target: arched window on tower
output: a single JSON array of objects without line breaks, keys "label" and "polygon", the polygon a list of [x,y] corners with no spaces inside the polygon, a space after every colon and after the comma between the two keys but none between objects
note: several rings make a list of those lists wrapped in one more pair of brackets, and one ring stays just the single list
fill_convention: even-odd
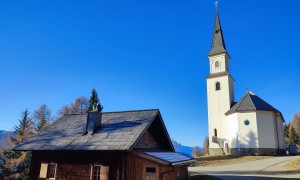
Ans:
[{"label": "arched window on tower", "polygon": [[214,136],[217,137],[217,129],[214,129]]},{"label": "arched window on tower", "polygon": [[221,89],[220,84],[220,82],[216,82],[215,88],[216,90],[217,91]]},{"label": "arched window on tower", "polygon": [[215,68],[218,68],[220,66],[219,61],[216,61],[215,64]]}]

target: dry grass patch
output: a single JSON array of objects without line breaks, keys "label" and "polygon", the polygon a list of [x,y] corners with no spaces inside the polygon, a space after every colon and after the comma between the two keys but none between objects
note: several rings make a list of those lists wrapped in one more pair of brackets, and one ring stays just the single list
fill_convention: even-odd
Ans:
[{"label": "dry grass patch", "polygon": [[290,161],[285,164],[284,163],[284,168],[288,169],[292,171],[300,171],[300,157],[295,159],[291,161]]},{"label": "dry grass patch", "polygon": [[219,155],[217,156],[204,156],[196,158],[196,161],[195,166],[205,166],[222,165],[231,164],[243,162],[257,160],[259,160],[269,158],[274,156],[235,156],[223,155]]}]

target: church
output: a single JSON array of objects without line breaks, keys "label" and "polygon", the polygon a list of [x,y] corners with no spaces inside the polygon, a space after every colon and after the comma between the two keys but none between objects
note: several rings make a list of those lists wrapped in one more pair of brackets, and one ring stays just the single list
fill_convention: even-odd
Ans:
[{"label": "church", "polygon": [[218,6],[217,9],[215,19],[211,49],[208,55],[210,68],[210,74],[206,77],[207,85],[208,117],[209,139],[209,155],[226,154],[238,156],[247,155],[274,155],[283,154],[285,147],[285,142],[283,125],[284,119],[281,112],[249,90],[246,93],[239,101],[235,101],[234,94],[234,80],[229,71],[229,63],[230,57],[226,49],[223,33],[220,22],[218,10]]}]

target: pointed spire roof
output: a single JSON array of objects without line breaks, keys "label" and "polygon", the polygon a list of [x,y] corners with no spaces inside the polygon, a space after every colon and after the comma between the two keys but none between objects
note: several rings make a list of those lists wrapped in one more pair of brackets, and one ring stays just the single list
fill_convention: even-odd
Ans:
[{"label": "pointed spire roof", "polygon": [[223,53],[227,53],[224,39],[223,34],[219,17],[218,8],[216,3],[216,14],[214,28],[212,42],[212,44],[210,52],[208,55],[209,56],[218,54]]},{"label": "pointed spire roof", "polygon": [[248,90],[246,94],[240,101],[233,105],[231,109],[224,114],[228,115],[236,112],[255,111],[259,110],[266,111],[270,111],[277,112],[281,114],[278,110],[269,104],[259,97],[249,90]]}]

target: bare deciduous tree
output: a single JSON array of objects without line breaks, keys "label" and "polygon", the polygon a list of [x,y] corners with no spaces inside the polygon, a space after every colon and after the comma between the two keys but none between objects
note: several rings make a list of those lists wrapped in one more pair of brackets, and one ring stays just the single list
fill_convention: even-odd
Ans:
[{"label": "bare deciduous tree", "polygon": [[192,153],[192,157],[197,157],[201,155],[200,150],[199,152],[199,147],[197,146],[196,145],[193,149]]},{"label": "bare deciduous tree", "polygon": [[296,112],[298,113],[295,113],[293,119],[290,124],[289,130],[291,130],[291,127],[293,127],[295,132],[297,135],[298,136],[300,137],[300,112]]},{"label": "bare deciduous tree", "polygon": [[83,96],[76,98],[73,104],[72,102],[70,105],[66,105],[61,108],[59,112],[59,115],[74,114],[83,114],[87,113],[89,107],[89,103],[87,98]]},{"label": "bare deciduous tree", "polygon": [[38,123],[37,128],[38,131],[42,129],[45,125],[51,121],[52,115],[51,116],[52,112],[49,108],[48,108],[46,104],[42,104],[44,105],[41,105],[38,109],[34,111],[33,115],[34,121],[35,119]]},{"label": "bare deciduous tree", "polygon": [[209,153],[209,140],[208,136],[206,136],[203,143],[202,151],[202,155],[208,155]]}]

